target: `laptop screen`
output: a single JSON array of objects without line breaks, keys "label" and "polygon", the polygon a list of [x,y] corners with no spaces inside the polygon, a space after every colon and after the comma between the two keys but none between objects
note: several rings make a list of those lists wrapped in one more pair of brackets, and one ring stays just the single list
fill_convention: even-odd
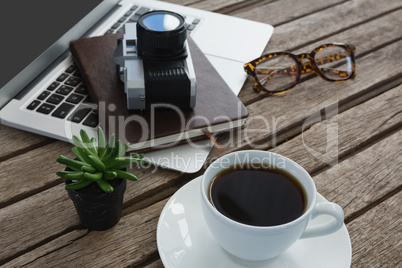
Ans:
[{"label": "laptop screen", "polygon": [[[66,1],[54,0],[37,0],[33,1],[9,1],[0,7],[0,29],[2,34],[0,50],[1,65],[0,86],[0,96],[3,98],[5,94],[1,91],[9,91],[8,95],[14,95],[19,92],[10,92],[12,91],[19,90],[24,87],[48,65],[64,52],[68,47],[69,42],[71,38],[78,38],[84,34],[90,27],[110,10],[116,4],[117,0],[70,0]],[[24,70],[25,76],[18,77],[18,81],[12,81],[12,89],[7,88],[9,82]],[[70,39],[60,40],[67,33]],[[35,61],[39,61],[36,66],[28,66]],[[82,19],[89,14],[90,19]],[[51,54],[49,50],[53,50]],[[24,80],[25,84],[20,80]]]}]

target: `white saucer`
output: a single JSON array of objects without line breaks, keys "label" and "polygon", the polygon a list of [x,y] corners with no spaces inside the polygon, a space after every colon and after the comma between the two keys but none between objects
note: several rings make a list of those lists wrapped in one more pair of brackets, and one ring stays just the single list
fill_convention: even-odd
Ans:
[{"label": "white saucer", "polygon": [[[224,268],[222,267],[235,268],[253,267],[264,268],[318,268],[322,267],[329,268],[349,268],[351,264],[351,243],[345,224],[340,230],[333,234],[316,238],[304,239],[299,240],[290,248],[279,256],[273,259],[261,262],[248,262],[240,260],[230,255],[217,244],[208,229],[204,221],[200,204],[200,186],[201,176],[184,185],[170,199],[165,206],[160,216],[157,228],[157,243],[159,254],[163,263],[166,268]],[[310,224],[316,224],[322,221],[323,217],[314,219]],[[326,200],[319,194],[318,194],[318,202]]]}]

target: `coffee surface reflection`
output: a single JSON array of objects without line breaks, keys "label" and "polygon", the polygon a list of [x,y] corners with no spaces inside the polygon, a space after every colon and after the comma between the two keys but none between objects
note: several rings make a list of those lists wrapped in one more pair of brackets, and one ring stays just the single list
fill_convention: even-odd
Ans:
[{"label": "coffee surface reflection", "polygon": [[209,188],[209,199],[213,206],[224,215],[235,221],[248,225],[259,226],[272,226],[284,224],[293,221],[302,215],[306,208],[307,199],[305,191],[298,181],[288,172],[279,168],[257,166],[253,165],[253,167],[235,166],[225,169],[218,173],[212,181]]}]

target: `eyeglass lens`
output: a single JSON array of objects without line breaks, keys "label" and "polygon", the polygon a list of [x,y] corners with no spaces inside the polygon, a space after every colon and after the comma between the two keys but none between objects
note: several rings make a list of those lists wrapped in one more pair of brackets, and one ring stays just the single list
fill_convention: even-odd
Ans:
[{"label": "eyeglass lens", "polygon": [[333,80],[343,80],[349,78],[352,73],[352,61],[349,54],[344,47],[336,46],[331,46],[323,49],[317,52],[315,56],[315,61],[318,68],[321,74],[327,78]]},{"label": "eyeglass lens", "polygon": [[[261,85],[267,90],[271,92],[279,92],[290,88],[294,86],[296,81],[298,72],[299,72],[297,63],[294,58],[284,55],[276,55],[278,56],[269,57],[257,65],[255,71],[257,79]],[[344,80],[350,77],[352,73],[352,61],[349,54],[345,48],[336,46],[329,46],[318,51],[315,56],[315,61],[321,75],[331,80]],[[309,62],[304,62],[303,65],[309,65]],[[303,73],[306,73],[307,68]]]},{"label": "eyeglass lens", "polygon": [[265,61],[261,62],[257,65],[255,70],[257,78],[261,85],[266,89],[272,92],[279,92],[288,88],[294,84],[296,80],[298,70],[297,69],[297,63],[293,58],[281,55],[277,55],[266,59]]}]

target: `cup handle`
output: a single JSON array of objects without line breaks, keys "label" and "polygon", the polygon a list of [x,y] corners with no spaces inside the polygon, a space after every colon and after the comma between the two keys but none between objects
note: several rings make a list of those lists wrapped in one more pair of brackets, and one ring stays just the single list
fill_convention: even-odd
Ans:
[{"label": "cup handle", "polygon": [[344,217],[344,213],[341,207],[337,204],[330,202],[322,202],[316,204],[311,219],[313,219],[321,215],[328,215],[332,217],[332,219],[323,223],[314,225],[308,225],[300,238],[309,238],[314,237],[321,236],[333,233],[339,230],[343,225]]}]

